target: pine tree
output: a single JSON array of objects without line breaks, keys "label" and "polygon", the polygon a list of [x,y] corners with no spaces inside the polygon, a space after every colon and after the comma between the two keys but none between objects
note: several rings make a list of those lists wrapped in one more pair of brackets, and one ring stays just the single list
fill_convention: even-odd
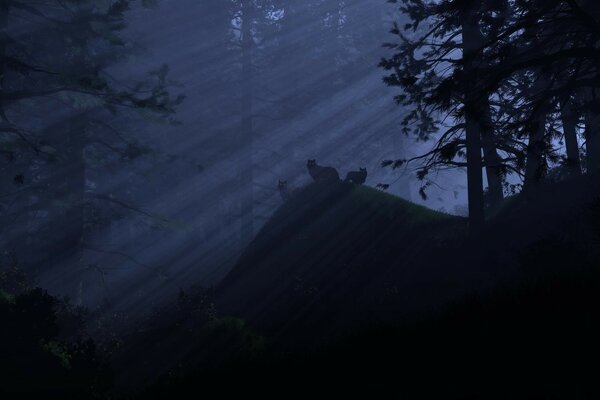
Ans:
[{"label": "pine tree", "polygon": [[[424,178],[431,170],[450,167],[467,168],[471,220],[476,227],[482,223],[479,169],[481,151],[488,178],[490,204],[494,205],[501,201],[500,183],[506,174],[514,174],[522,179],[524,188],[533,188],[545,179],[549,168],[560,163],[572,164],[576,175],[578,162],[577,123],[582,116],[586,126],[588,171],[595,171],[599,152],[596,148],[597,102],[594,90],[599,85],[597,74],[598,45],[600,37],[598,26],[598,6],[593,2],[528,0],[518,1],[437,1],[407,0],[400,8],[410,21],[402,28],[397,24],[393,31],[400,41],[387,45],[395,53],[383,60],[380,65],[391,72],[385,82],[403,89],[395,100],[412,109],[404,121],[404,131],[425,140],[435,139],[431,152],[410,160],[389,160],[384,165],[400,166],[407,162],[421,161],[419,177]],[[561,158],[558,149],[554,148],[554,138],[565,143],[567,155]]]},{"label": "pine tree", "polygon": [[[113,200],[106,196],[97,196],[88,186],[90,163],[100,147],[110,151],[114,157],[124,160],[136,158],[147,150],[143,146],[127,138],[109,123],[120,115],[152,115],[170,122],[181,97],[173,98],[170,93],[167,67],[161,67],[139,81],[125,84],[108,73],[109,67],[130,53],[132,47],[122,35],[126,14],[138,2],[121,0],[109,2],[95,0],[34,2],[2,1],[1,49],[3,70],[0,89],[1,149],[8,161],[3,170],[3,204],[12,204],[10,211],[0,216],[5,222],[18,217],[28,223],[8,235],[24,257],[49,268],[53,265],[76,266],[81,260],[86,232],[94,225],[99,201]],[[61,227],[58,234],[42,235],[47,230],[59,223]],[[22,237],[30,237],[36,229],[39,240],[23,242]],[[13,173],[22,178],[16,186],[10,178]],[[43,113],[38,119],[36,110]]]}]

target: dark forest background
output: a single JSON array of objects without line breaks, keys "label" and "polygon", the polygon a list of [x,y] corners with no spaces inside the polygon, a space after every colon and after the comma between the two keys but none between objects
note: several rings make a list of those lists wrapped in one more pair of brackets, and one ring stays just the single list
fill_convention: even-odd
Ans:
[{"label": "dark forest background", "polygon": [[[3,168],[3,248],[8,258],[15,257],[23,268],[34,270],[44,287],[69,296],[74,302],[88,306],[110,302],[112,306],[129,308],[161,295],[170,295],[191,281],[211,286],[223,277],[252,237],[282,201],[276,184],[280,178],[296,188],[309,181],[304,167],[307,157],[333,163],[342,170],[370,166],[372,184],[399,178],[379,168],[379,160],[404,154],[405,140],[396,130],[400,118],[375,66],[384,53],[380,44],[387,39],[392,10],[383,2],[320,2],[254,4],[244,27],[242,2],[204,1],[146,3],[77,1],[58,4],[47,2],[22,7],[7,5],[7,50],[19,64],[8,64],[4,82],[12,82],[19,98],[5,101],[6,123],[19,131],[5,133]],[[390,190],[408,198],[411,191],[408,175]],[[246,43],[241,39],[244,28],[250,29]]]},{"label": "dark forest background", "polygon": [[[600,205],[600,4],[587,0],[0,0],[0,299],[1,391],[17,396],[38,392],[73,398],[158,398],[207,389],[196,383],[200,376],[212,389],[233,379],[257,389],[266,375],[292,388],[306,377],[315,385],[341,386],[335,379],[321,379],[333,370],[358,384],[379,381],[383,390],[400,374],[410,397],[479,398],[593,398],[597,391],[591,370],[579,368],[596,354]],[[320,172],[322,166],[334,167],[342,179],[331,179]]]}]

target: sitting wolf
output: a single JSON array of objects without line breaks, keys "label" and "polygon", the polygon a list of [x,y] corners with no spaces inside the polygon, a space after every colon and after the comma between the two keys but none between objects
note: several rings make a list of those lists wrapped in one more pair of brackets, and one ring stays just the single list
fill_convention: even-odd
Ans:
[{"label": "sitting wolf", "polygon": [[308,171],[311,176],[316,182],[325,181],[335,181],[333,180],[339,181],[339,175],[336,169],[332,167],[317,166],[316,160],[307,160],[307,167]]},{"label": "sitting wolf", "polygon": [[350,182],[361,185],[366,181],[367,175],[367,169],[365,168],[359,168],[359,171],[351,171],[347,173],[345,180],[346,182]]}]

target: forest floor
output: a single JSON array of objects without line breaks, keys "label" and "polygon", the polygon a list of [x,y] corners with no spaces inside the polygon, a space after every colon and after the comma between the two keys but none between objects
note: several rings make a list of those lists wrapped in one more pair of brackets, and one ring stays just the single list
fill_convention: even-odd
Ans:
[{"label": "forest floor", "polygon": [[[136,331],[115,339],[112,347],[100,340],[99,351],[110,361],[115,374],[116,394],[142,399],[183,398],[190,393],[252,394],[358,394],[362,389],[372,397],[383,391],[410,398],[478,399],[533,398],[585,399],[600,396],[598,376],[600,271],[600,186],[595,175],[542,186],[534,191],[509,199],[489,217],[484,233],[475,237],[468,234],[467,220],[424,208],[371,188],[344,183],[310,185],[293,193],[261,230],[229,275],[216,288],[185,293],[146,320]],[[47,313],[39,316],[38,302],[54,302],[40,294],[25,300],[0,292],[2,319],[14,322],[18,333],[39,326],[32,318],[50,318]],[[94,381],[100,370],[107,386],[106,369],[89,361],[91,351],[59,346],[44,338],[46,345],[33,355],[43,360],[49,348],[54,354],[49,362],[80,361],[86,368],[85,382]],[[4,330],[3,344],[18,340],[10,335],[11,330]],[[15,351],[14,356],[26,362],[26,357]],[[95,391],[92,398],[103,398]]]}]

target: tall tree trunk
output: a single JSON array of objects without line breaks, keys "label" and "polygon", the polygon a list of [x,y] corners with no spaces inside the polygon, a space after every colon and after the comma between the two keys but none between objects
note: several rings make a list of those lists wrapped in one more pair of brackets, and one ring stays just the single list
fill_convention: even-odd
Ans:
[{"label": "tall tree trunk", "polygon": [[537,115],[533,117],[532,123],[530,127],[529,138],[526,154],[526,163],[524,183],[524,190],[530,189],[536,186],[541,182],[544,175],[544,155],[545,141],[544,143],[545,133],[546,115],[540,112],[536,112]]},{"label": "tall tree trunk", "polygon": [[[545,102],[538,104],[532,112],[528,126],[529,136],[526,157],[525,173],[523,190],[529,190],[539,185],[542,181],[546,172],[545,169],[545,159],[546,143],[545,139],[547,116],[551,109],[551,105],[547,100]],[[533,86],[533,93],[537,94],[545,90],[549,83],[545,76],[541,75]]]},{"label": "tall tree trunk", "polygon": [[72,203],[67,214],[65,221],[70,237],[68,252],[70,256],[70,260],[67,264],[77,272],[77,290],[76,301],[79,306],[83,305],[84,301],[84,282],[85,270],[82,270],[83,252],[83,246],[85,238],[86,212],[85,195],[86,179],[85,149],[87,144],[86,135],[86,127],[88,119],[86,113],[83,113],[73,116],[69,124],[69,138],[71,150],[71,159],[69,163],[69,171],[66,176],[67,178],[67,194],[72,199]]},{"label": "tall tree trunk", "polygon": [[[5,87],[6,81],[5,77],[6,69],[6,49],[9,39],[6,31],[8,22],[8,2],[4,1],[0,1],[0,127],[8,123],[5,112]],[[10,192],[9,182],[3,180],[0,183],[0,194],[4,194]],[[6,155],[7,156],[12,157],[11,149],[4,148],[0,147],[0,156]]]},{"label": "tall tree trunk", "polygon": [[488,183],[488,190],[490,206],[493,208],[499,205],[504,200],[503,185],[502,161],[497,151],[493,135],[493,128],[489,100],[486,96],[481,105],[483,113],[483,119],[481,129],[481,137],[486,171],[486,175]]},{"label": "tall tree trunk", "polygon": [[8,15],[9,11],[8,6],[8,2],[0,1],[0,125],[7,123],[5,116],[4,92],[6,65],[6,49],[9,39],[6,31],[8,23]]},{"label": "tall tree trunk", "polygon": [[242,1],[241,57],[242,69],[241,75],[242,83],[240,145],[241,150],[240,171],[239,175],[241,192],[241,242],[242,246],[247,245],[252,239],[254,235],[254,227],[253,158],[253,120],[252,116],[253,102],[253,73],[252,69],[253,49],[254,46],[252,32],[253,6],[249,0]]},{"label": "tall tree trunk", "polygon": [[[86,220],[88,208],[86,204],[86,176],[87,168],[85,153],[88,143],[88,124],[93,111],[86,109],[79,110],[75,107],[68,122],[69,160],[68,159],[69,169],[65,175],[67,180],[66,185],[66,193],[69,197],[71,205],[68,211],[66,220],[70,235],[70,261],[66,264],[72,268],[72,273],[77,282],[75,298],[78,305],[83,305],[85,292],[91,284],[90,270],[84,267],[84,246],[86,238],[86,230],[89,230],[89,219]],[[75,56],[70,66],[70,75],[77,76],[77,74],[94,74],[94,69],[87,59],[85,50],[89,44],[84,38],[79,36],[75,29],[72,33]]]},{"label": "tall tree trunk", "polygon": [[85,133],[87,118],[85,113],[69,115],[66,120],[53,125],[47,129],[47,137],[50,143],[63,143],[64,147],[60,163],[54,166],[55,172],[48,182],[53,192],[48,194],[67,206],[63,210],[52,216],[52,222],[57,225],[52,229],[52,237],[45,238],[48,242],[48,251],[43,263],[49,269],[55,271],[54,275],[61,276],[63,291],[79,305],[83,304],[82,289],[84,288],[83,279],[86,273],[81,264],[83,253],[82,245],[84,240],[86,211],[85,210],[85,162],[84,153],[86,145],[86,138]]},{"label": "tall tree trunk", "polygon": [[[392,133],[393,158],[398,159],[405,158],[406,155],[405,136],[396,131],[391,131]],[[397,187],[397,195],[407,200],[412,201],[411,188],[410,184],[411,180],[409,174],[405,173],[403,177],[398,181],[399,185],[394,186]]]},{"label": "tall tree trunk", "polygon": [[473,86],[471,89],[473,98],[470,100],[472,111],[471,119],[478,123],[478,127],[483,155],[487,181],[488,183],[488,197],[491,208],[495,207],[503,201],[503,185],[502,162],[497,150],[494,138],[494,132],[491,114],[491,107],[487,96],[481,98],[476,91],[476,80],[477,68],[484,67],[483,61],[479,59],[476,53],[485,44],[485,38],[480,30],[477,18],[477,14],[474,9],[476,2],[474,2],[469,9],[464,11],[462,16],[463,38],[463,51],[465,55],[468,49],[472,52],[469,69],[465,66],[465,77],[472,80],[468,84]]},{"label": "tall tree trunk", "polygon": [[573,103],[573,100],[569,98],[563,101],[561,105],[561,117],[565,142],[567,159],[566,161],[569,175],[581,175],[581,168],[579,148],[577,137],[577,130],[578,116]]},{"label": "tall tree trunk", "polygon": [[481,139],[480,106],[481,99],[477,90],[478,53],[479,45],[477,38],[480,33],[478,27],[477,14],[472,7],[467,6],[461,13],[461,17],[463,44],[463,82],[465,93],[464,105],[465,109],[467,165],[467,175],[469,219],[471,233],[475,235],[483,229],[485,217],[484,210],[482,163],[481,151],[482,147]]},{"label": "tall tree trunk", "polygon": [[600,171],[600,90],[595,88],[586,90],[585,123],[586,157],[588,173]]},{"label": "tall tree trunk", "polygon": [[[585,129],[584,133],[586,144],[586,164],[588,173],[600,171],[600,88],[596,87],[586,88],[583,95],[584,105],[584,115]],[[600,21],[600,5],[597,0],[577,0],[576,3],[595,21],[589,26],[595,29]],[[600,33],[596,30],[593,37],[594,45],[597,50],[600,46]],[[586,22],[588,25],[591,21]]]}]

